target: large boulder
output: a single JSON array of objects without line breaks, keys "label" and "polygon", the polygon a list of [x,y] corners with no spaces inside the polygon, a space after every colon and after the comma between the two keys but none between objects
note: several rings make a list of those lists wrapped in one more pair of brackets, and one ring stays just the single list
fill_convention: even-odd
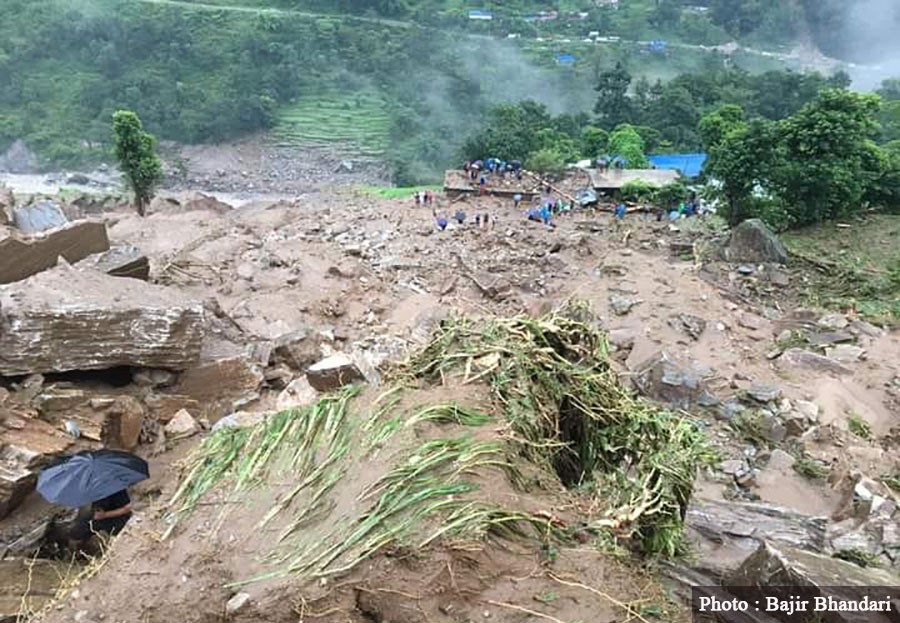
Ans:
[{"label": "large boulder", "polygon": [[[796,602],[804,601],[810,604],[808,614],[814,614],[814,605],[825,599],[830,603],[829,609],[819,611],[822,620],[831,623],[885,623],[896,621],[895,615],[896,604],[891,604],[891,612],[865,611],[840,611],[840,603],[856,604],[900,598],[897,576],[879,569],[863,567],[824,555],[764,541],[755,553],[744,562],[739,569],[725,579],[723,585],[734,596],[748,600],[775,597]],[[770,612],[776,619],[786,622],[801,620],[784,612]]]},{"label": "large boulder", "polygon": [[742,223],[733,229],[728,243],[725,249],[725,259],[731,262],[772,263],[786,263],[788,258],[787,251],[776,235],[759,219],[750,219]]},{"label": "large boulder", "polygon": [[189,397],[197,401],[201,406],[200,415],[213,424],[227,414],[258,399],[261,385],[264,381],[263,370],[246,356],[239,356],[202,363],[184,372],[174,390],[178,394]]},{"label": "large boulder", "polygon": [[73,438],[40,419],[7,414],[0,424],[0,520],[18,506],[27,495],[35,488],[39,468],[67,452],[74,442]]},{"label": "large boulder", "polygon": [[78,262],[93,254],[105,252],[109,249],[109,240],[104,222],[82,221],[66,225],[55,230],[31,237],[22,236],[12,231],[6,237],[0,236],[0,285],[22,280],[56,265],[60,256],[70,263]]},{"label": "large boulder", "polygon": [[15,226],[18,230],[26,234],[35,234],[63,226],[69,222],[60,206],[51,200],[41,200],[25,206],[13,208],[13,218]]},{"label": "large boulder", "polygon": [[117,278],[64,265],[31,277],[26,280],[0,287],[0,375],[9,376],[36,373],[105,369],[121,366],[183,370],[198,361],[203,335],[203,308],[201,303],[190,301],[177,292],[135,280]]},{"label": "large boulder", "polygon": [[816,372],[827,373],[838,375],[843,375],[852,374],[852,370],[847,367],[837,360],[830,357],[821,355],[807,350],[796,348],[790,348],[784,352],[778,360],[779,367],[786,371],[793,369],[808,370]]}]

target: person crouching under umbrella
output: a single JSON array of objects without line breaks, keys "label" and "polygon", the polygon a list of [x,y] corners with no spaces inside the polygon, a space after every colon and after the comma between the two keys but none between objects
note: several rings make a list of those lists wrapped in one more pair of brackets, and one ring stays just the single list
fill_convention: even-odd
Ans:
[{"label": "person crouching under umbrella", "polygon": [[80,512],[69,528],[69,536],[70,540],[82,543],[86,542],[95,534],[114,536],[120,532],[128,522],[132,515],[132,506],[127,490],[123,489],[91,504],[88,512]]}]

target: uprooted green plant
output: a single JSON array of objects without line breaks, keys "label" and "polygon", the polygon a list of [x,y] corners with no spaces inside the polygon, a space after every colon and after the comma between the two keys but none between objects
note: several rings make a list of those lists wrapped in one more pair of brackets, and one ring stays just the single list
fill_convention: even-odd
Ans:
[{"label": "uprooted green plant", "polygon": [[477,378],[486,381],[501,406],[519,452],[540,465],[552,466],[564,484],[571,486],[590,480],[598,491],[602,491],[609,508],[604,518],[594,521],[594,527],[618,530],[638,538],[646,552],[665,555],[675,554],[681,542],[682,515],[691,492],[697,466],[714,458],[702,432],[689,420],[640,401],[620,385],[606,358],[606,344],[601,334],[590,327],[587,309],[575,304],[542,319],[519,317],[477,323],[463,319],[447,322],[424,350],[408,362],[405,370],[414,377],[435,381],[451,374],[461,375],[463,384]]},{"label": "uprooted green plant", "polygon": [[[523,488],[523,456],[534,474],[527,482],[544,482],[556,475],[565,484],[591,493],[590,506],[606,509],[603,514],[592,513],[582,525],[589,532],[633,539],[651,554],[672,555],[681,544],[682,516],[698,465],[713,459],[702,433],[688,419],[652,407],[621,387],[606,359],[606,345],[581,306],[575,306],[538,320],[523,317],[474,323],[463,319],[446,323],[427,348],[398,369],[397,384],[369,403],[367,417],[348,416],[358,389],[345,389],[305,408],[271,415],[254,428],[216,431],[184,464],[184,480],[171,500],[172,528],[205,498],[220,507],[217,530],[229,512],[258,503],[265,505],[256,528],[271,536],[271,548],[262,555],[270,570],[242,582],[293,574],[305,577],[320,577],[346,571],[380,551],[396,545],[425,547],[441,539],[531,538],[549,552],[571,535],[566,523],[541,512],[505,507],[478,498],[482,483],[501,479],[513,488]],[[403,394],[408,386],[455,377],[453,383],[483,382],[490,388],[497,408],[493,415],[459,404],[443,403],[401,407]],[[333,491],[340,481],[341,495]]]}]

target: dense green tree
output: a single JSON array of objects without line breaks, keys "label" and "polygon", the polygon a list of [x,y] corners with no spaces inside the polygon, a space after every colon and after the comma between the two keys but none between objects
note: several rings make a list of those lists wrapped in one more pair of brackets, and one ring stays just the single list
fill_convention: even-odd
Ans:
[{"label": "dense green tree", "polygon": [[[749,123],[736,123],[728,128],[719,141],[709,146],[706,172],[714,177],[720,185],[725,204],[724,215],[731,226],[758,215],[756,208],[757,200],[772,198],[775,187],[772,177],[778,173],[783,162],[780,145],[779,129],[776,123],[762,120],[755,120]],[[705,125],[710,126],[715,124],[708,121]]]},{"label": "dense green tree", "polygon": [[627,93],[632,80],[632,76],[621,63],[617,63],[615,68],[601,73],[595,90],[598,95],[594,110],[600,125],[608,129],[632,120],[633,114],[632,101]]},{"label": "dense green tree", "polygon": [[156,152],[156,139],[150,134],[144,131],[141,121],[133,111],[119,110],[113,116],[113,129],[115,137],[115,152],[121,170],[134,194],[137,211],[140,216],[144,216],[146,206],[152,198],[156,185],[162,180],[162,169],[161,162]]},{"label": "dense green tree", "polygon": [[699,124],[698,131],[706,149],[709,149],[721,143],[729,133],[746,126],[746,116],[743,108],[735,104],[725,104],[703,117]]},{"label": "dense green tree", "polygon": [[884,158],[873,141],[878,129],[876,118],[881,100],[877,95],[862,94],[838,89],[822,90],[815,100],[781,123],[786,161],[780,176],[781,197],[790,205],[797,224],[806,224],[847,215],[857,212],[867,191],[882,174],[885,167]]},{"label": "dense green tree", "polygon": [[528,169],[536,172],[541,175],[553,178],[558,178],[565,170],[566,160],[560,152],[552,148],[542,148],[529,155],[525,165]]},{"label": "dense green tree", "polygon": [[644,150],[644,141],[634,127],[628,124],[623,124],[616,127],[610,135],[608,151],[611,156],[624,159],[626,163],[626,167],[633,169],[646,168],[650,165],[646,158]]},{"label": "dense green tree", "polygon": [[606,153],[609,139],[609,133],[604,129],[594,126],[588,125],[582,130],[580,148],[581,156],[585,158],[595,159]]}]

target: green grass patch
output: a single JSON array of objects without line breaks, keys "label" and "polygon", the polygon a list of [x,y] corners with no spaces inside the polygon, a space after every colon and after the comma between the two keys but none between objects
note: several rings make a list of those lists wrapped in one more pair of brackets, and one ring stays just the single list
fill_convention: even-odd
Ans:
[{"label": "green grass patch", "polygon": [[858,437],[867,440],[872,438],[872,429],[870,423],[857,413],[852,413],[848,418],[847,422],[849,431]]},{"label": "green grass patch", "polygon": [[806,262],[811,268],[805,294],[810,304],[831,309],[852,309],[872,320],[889,323],[900,321],[900,215],[878,214],[844,224],[850,227],[841,227],[833,221],[783,235],[782,239],[790,251],[802,262]]},{"label": "green grass patch", "polygon": [[826,465],[819,461],[805,457],[802,457],[797,459],[793,466],[794,470],[801,475],[812,480],[824,479],[830,472]]},{"label": "green grass patch", "polygon": [[430,185],[399,187],[383,187],[377,186],[363,185],[356,188],[358,191],[365,195],[385,199],[403,199],[410,198],[418,191],[426,190],[441,191],[442,185]]}]

